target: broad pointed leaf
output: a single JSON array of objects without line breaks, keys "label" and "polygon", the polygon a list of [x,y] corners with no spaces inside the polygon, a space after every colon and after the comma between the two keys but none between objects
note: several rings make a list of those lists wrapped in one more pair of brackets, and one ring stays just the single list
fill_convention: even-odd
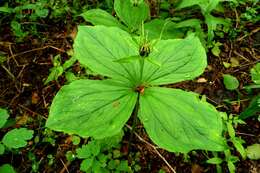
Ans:
[{"label": "broad pointed leaf", "polygon": [[150,14],[149,7],[143,0],[141,0],[135,3],[133,1],[129,0],[115,0],[114,5],[115,10],[118,17],[131,29],[139,29],[140,26],[142,22],[149,18]]},{"label": "broad pointed leaf", "polygon": [[195,5],[201,6],[200,7],[203,13],[209,13],[216,8],[220,1],[221,0],[195,0],[197,1],[193,0],[182,0],[178,6],[176,7],[179,9],[189,7]]},{"label": "broad pointed leaf", "polygon": [[107,12],[103,10],[99,9],[91,9],[81,14],[82,17],[87,21],[93,24],[93,25],[97,25],[112,26],[118,27],[125,30],[128,28],[126,27],[120,23],[117,19]]},{"label": "broad pointed leaf", "polygon": [[157,43],[152,49],[153,49],[149,56],[150,60],[154,60],[160,64],[161,64],[161,67],[155,66],[149,63],[145,63],[144,67],[143,78],[143,82],[148,83],[154,85],[158,85],[174,83],[193,79],[203,73],[203,72],[206,67],[207,63],[207,59],[205,50],[200,41],[196,36],[190,36],[185,39],[180,39],[162,40]]},{"label": "broad pointed leaf", "polygon": [[118,133],[131,115],[133,109],[137,98],[137,94],[127,87],[119,85],[118,83],[110,80],[101,81],[93,80],[77,80],[63,87],[54,98],[50,111],[50,114],[46,126],[54,130],[72,134],[77,134],[83,137],[87,137],[102,138],[111,136]]},{"label": "broad pointed leaf", "polygon": [[138,115],[143,123],[146,130],[151,139],[160,147],[173,152],[188,152],[195,149],[202,149],[216,151],[222,151],[225,147],[224,139],[221,137],[222,131],[222,122],[219,114],[213,106],[204,101],[200,100],[197,94],[191,92],[187,92],[177,89],[162,88],[156,87],[146,88],[143,95],[140,98],[140,111]]},{"label": "broad pointed leaf", "polygon": [[75,40],[74,46],[75,56],[80,62],[82,64],[93,70],[95,72],[105,76],[112,77],[113,79],[117,79],[124,82],[129,81],[133,84],[137,81],[139,73],[139,62],[127,64],[115,62],[118,60],[127,57],[139,55],[138,49],[138,45],[133,41],[131,36],[126,32],[120,29],[115,27],[93,26],[92,27],[80,26],[78,29],[78,34]]}]

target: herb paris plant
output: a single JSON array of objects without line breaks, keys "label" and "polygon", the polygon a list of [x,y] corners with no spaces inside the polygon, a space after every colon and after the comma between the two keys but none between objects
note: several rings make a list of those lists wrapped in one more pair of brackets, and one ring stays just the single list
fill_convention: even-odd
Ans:
[{"label": "herb paris plant", "polygon": [[[173,152],[187,152],[194,149],[201,149],[217,151],[221,151],[225,149],[225,142],[222,136],[222,122],[219,114],[213,106],[209,104],[204,100],[199,98],[198,94],[177,89],[172,89],[158,86],[192,79],[202,74],[207,64],[205,51],[198,38],[192,35],[184,39],[177,39],[161,40],[156,43],[144,57],[139,54],[142,47],[136,43],[128,33],[116,27],[94,26],[79,26],[77,36],[74,43],[74,49],[76,58],[84,65],[96,72],[109,78],[105,80],[77,80],[63,87],[55,97],[51,106],[50,113],[46,126],[54,130],[72,134],[77,134],[83,137],[93,137],[97,139],[108,137],[114,135],[119,132],[130,117],[134,108],[139,106],[138,117],[142,122],[150,138],[160,147]],[[117,61],[123,58],[132,57],[139,56],[139,60],[123,63]],[[147,60],[147,58],[160,64],[160,67]]]}]

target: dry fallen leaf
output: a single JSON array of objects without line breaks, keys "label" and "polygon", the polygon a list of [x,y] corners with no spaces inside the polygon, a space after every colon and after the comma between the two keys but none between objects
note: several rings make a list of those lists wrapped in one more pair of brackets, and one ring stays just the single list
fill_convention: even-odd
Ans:
[{"label": "dry fallen leaf", "polygon": [[32,103],[33,104],[37,104],[39,102],[40,98],[36,92],[33,92],[32,95],[31,99]]},{"label": "dry fallen leaf", "polygon": [[206,83],[207,81],[207,79],[206,79],[202,77],[203,78],[198,78],[197,81],[199,83]]}]

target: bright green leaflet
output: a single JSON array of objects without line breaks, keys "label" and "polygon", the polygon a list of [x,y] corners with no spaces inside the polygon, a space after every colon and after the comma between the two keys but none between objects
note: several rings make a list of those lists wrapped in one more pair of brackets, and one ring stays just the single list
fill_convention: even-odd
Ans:
[{"label": "bright green leaflet", "polygon": [[206,59],[206,55],[205,51],[198,38],[192,35],[184,39],[176,39],[162,40],[157,43],[154,47],[152,52],[150,53],[149,58],[156,61],[161,64],[161,69],[150,63],[146,63],[144,66],[143,77],[142,82],[154,85],[158,85],[174,83],[193,79],[203,73],[203,72],[207,65]]},{"label": "bright green leaflet", "polygon": [[192,149],[198,149],[203,148],[208,150],[223,151],[224,140],[221,135],[222,127],[221,119],[219,114],[213,106],[199,99],[198,95],[191,92],[187,92],[177,89],[172,89],[156,87],[153,87],[146,89],[145,93],[140,100],[140,110],[139,117],[152,140],[158,145],[163,148],[173,152],[182,152],[186,153]]},{"label": "bright green leaflet", "polygon": [[74,44],[75,57],[84,65],[85,65],[95,72],[105,76],[112,77],[125,83],[135,84],[137,81],[136,76],[138,75],[136,71],[140,72],[139,71],[139,63],[124,64],[116,62],[115,61],[121,58],[126,57],[134,56],[139,54],[138,49],[138,45],[133,41],[131,36],[126,32],[118,28],[101,26],[90,27],[84,26],[79,26],[78,31],[78,37],[76,37]]},{"label": "bright green leaflet", "polygon": [[[219,113],[209,104],[204,101],[200,101],[197,94],[190,93],[183,91],[171,89],[161,89],[150,86],[157,85],[168,84],[193,79],[203,72],[207,64],[205,51],[198,38],[193,35],[189,35],[186,39],[165,40],[159,41],[152,47],[149,55],[128,63],[121,63],[116,61],[125,58],[139,55],[139,46],[127,32],[114,27],[97,26],[91,27],[86,27],[80,26],[79,31],[74,43],[74,49],[76,57],[82,65],[89,67],[95,72],[113,79],[99,80],[81,80],[75,81],[63,87],[56,96],[52,104],[46,126],[54,130],[61,131],[72,134],[77,134],[83,137],[105,138],[114,135],[120,131],[131,115],[139,97],[140,101],[140,109],[138,117],[141,119],[149,135],[155,143],[161,147],[170,151],[183,152],[187,152],[194,149],[204,149],[218,151],[224,149],[225,145],[221,136],[222,130],[222,124],[220,120]],[[135,90],[140,86],[145,86],[142,93]],[[148,61],[148,58],[162,65],[158,66]],[[159,99],[153,99],[154,94]],[[165,128],[167,131],[160,131]]]},{"label": "bright green leaflet", "polygon": [[121,85],[117,82],[110,80],[99,81],[89,80],[79,80],[63,87],[56,96],[52,104],[53,105],[50,110],[50,114],[46,126],[54,130],[61,131],[71,134],[77,134],[84,137],[91,136],[97,138],[102,138],[114,135],[118,133],[129,118],[134,107],[137,97],[137,93],[133,92],[130,88]]},{"label": "bright green leaflet", "polygon": [[8,111],[5,109],[0,108],[0,128],[2,128],[5,124],[9,116]]},{"label": "bright green leaflet", "polygon": [[3,144],[9,148],[20,148],[26,146],[27,144],[26,140],[30,140],[33,136],[33,130],[29,130],[25,128],[21,128],[19,129],[14,129],[10,131],[6,134],[5,135],[2,140]]},{"label": "bright green leaflet", "polygon": [[140,26],[142,22],[146,20],[150,17],[150,13],[148,4],[145,3],[144,0],[136,0],[139,2],[136,4],[133,3],[134,0],[115,0],[114,4],[114,8],[118,17],[131,29],[139,29]]}]

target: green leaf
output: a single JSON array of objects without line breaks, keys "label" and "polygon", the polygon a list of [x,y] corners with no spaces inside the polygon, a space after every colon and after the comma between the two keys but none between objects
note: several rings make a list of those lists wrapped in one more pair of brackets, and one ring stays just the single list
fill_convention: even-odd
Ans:
[{"label": "green leaf", "polygon": [[236,169],[234,164],[230,161],[228,161],[227,166],[228,164],[228,168],[230,172],[231,173],[235,173],[235,171]]},{"label": "green leaf", "polygon": [[232,122],[226,122],[228,133],[231,138],[234,138],[235,136],[235,131],[232,125]]},{"label": "green leaf", "polygon": [[78,158],[82,159],[91,158],[93,157],[92,153],[91,148],[87,143],[86,145],[84,145],[80,148],[78,148],[76,149],[77,157]]},{"label": "green leaf", "polygon": [[0,168],[0,173],[16,173],[16,172],[13,167],[9,164],[3,164],[5,165],[1,165]]},{"label": "green leaf", "polygon": [[147,132],[153,142],[162,148],[172,152],[181,152],[186,153],[195,149],[202,149],[216,151],[221,151],[225,149],[225,142],[221,135],[222,133],[222,123],[220,115],[213,106],[204,101],[200,100],[197,94],[176,89],[161,88],[157,87],[153,87],[151,88],[146,88],[143,95],[141,95],[140,102],[140,111],[138,116],[142,121]]},{"label": "green leaf", "polygon": [[118,148],[120,147],[120,143],[122,140],[124,134],[122,129],[120,132],[120,133],[117,134],[113,136],[101,139],[102,140],[98,140],[99,143],[101,147],[101,150],[104,151],[108,150],[112,148]]},{"label": "green leaf", "polygon": [[260,63],[258,63],[250,70],[251,76],[252,79],[255,84],[260,85]]},{"label": "green leaf", "polygon": [[71,67],[76,61],[76,59],[74,56],[72,57],[66,61],[64,63],[62,66],[64,71]]},{"label": "green leaf", "polygon": [[182,0],[177,7],[177,9],[185,8],[188,7],[196,5],[200,6],[201,9],[203,13],[209,13],[216,8],[220,1],[221,0],[195,0],[197,1],[191,0]]},{"label": "green leaf", "polygon": [[4,154],[5,150],[5,149],[4,145],[0,143],[0,155]]},{"label": "green leaf", "polygon": [[13,11],[13,9],[12,8],[4,7],[0,7],[0,14],[1,12],[8,13],[12,13]]},{"label": "green leaf", "polygon": [[155,39],[159,39],[161,36],[161,39],[168,39],[181,38],[184,36],[183,31],[182,31],[176,27],[178,26],[173,22],[169,20],[157,19],[155,19],[145,23],[144,25],[145,33],[147,33],[150,40]]},{"label": "green leaf", "polygon": [[213,44],[215,45],[214,46],[211,50],[211,51],[213,54],[214,55],[218,57],[219,57],[220,53],[221,53],[220,46],[222,46],[222,43],[218,42],[217,42]]},{"label": "green leaf", "polygon": [[87,21],[93,24],[94,25],[100,25],[111,26],[118,27],[122,29],[126,30],[128,29],[117,20],[117,19],[107,12],[103,10],[99,9],[91,9],[81,14],[82,17]]},{"label": "green leaf", "polygon": [[139,55],[135,56],[137,55],[128,57],[121,58],[119,59],[114,61],[114,62],[123,63],[129,63],[140,59],[140,56]]},{"label": "green leaf", "polygon": [[208,42],[211,42],[213,40],[214,36],[214,31],[216,30],[218,25],[222,25],[224,28],[221,30],[225,30],[225,29],[230,27],[231,25],[231,23],[229,19],[222,18],[218,17],[215,17],[210,14],[206,14],[205,17],[205,21],[207,25],[208,29]]},{"label": "green leaf", "polygon": [[72,137],[72,141],[73,145],[78,145],[80,142],[80,137],[73,135]]},{"label": "green leaf", "polygon": [[246,159],[246,152],[240,140],[238,140],[240,139],[236,137],[231,139],[233,144],[234,144],[235,147],[242,157],[244,159]]},{"label": "green leaf", "polygon": [[62,67],[60,66],[56,66],[58,67],[53,67],[50,69],[50,73],[48,77],[44,83],[44,85],[45,85],[54,80],[55,80],[57,81],[59,77],[63,74],[64,71]]},{"label": "green leaf", "polygon": [[226,89],[231,90],[236,90],[239,86],[239,82],[236,77],[233,76],[228,74],[224,74],[223,77],[223,81]]},{"label": "green leaf", "polygon": [[215,157],[214,158],[208,159],[206,162],[210,164],[217,164],[217,165],[222,163],[223,161],[221,158]]},{"label": "green leaf", "polygon": [[139,46],[133,41],[131,36],[126,32],[118,28],[114,27],[95,26],[93,27],[79,26],[77,36],[74,43],[75,56],[79,60],[81,64],[86,66],[95,72],[105,76],[112,77],[125,83],[129,83],[129,81],[134,85],[137,81],[138,77],[137,70],[139,73],[139,62],[125,64],[116,62],[115,61],[123,58],[128,57],[139,55]]},{"label": "green leaf", "polygon": [[14,19],[11,23],[12,32],[16,35],[15,36],[21,39],[22,39],[28,35],[28,32],[24,32],[21,24],[15,20]]},{"label": "green leaf", "polygon": [[252,160],[259,160],[260,158],[260,144],[254,144],[252,145],[247,147],[246,151],[247,155],[248,158]]},{"label": "green leaf", "polygon": [[121,161],[120,162],[120,163],[117,167],[116,169],[119,171],[125,172],[129,172],[131,170],[129,166],[128,165],[128,161],[124,160],[123,160]]},{"label": "green leaf", "polygon": [[29,130],[25,128],[21,128],[17,129],[14,129],[10,131],[6,134],[5,135],[2,140],[3,144],[9,148],[15,148],[13,149],[24,147],[27,145],[27,140],[30,140],[33,136],[33,130]]},{"label": "green leaf", "polygon": [[9,114],[7,110],[5,109],[0,108],[0,128],[2,128],[5,124],[6,123],[9,116]]},{"label": "green leaf", "polygon": [[149,54],[149,58],[161,64],[161,68],[150,63],[146,63],[144,66],[143,77],[142,82],[154,85],[158,85],[174,83],[193,79],[203,73],[203,72],[207,65],[207,59],[206,54],[204,48],[197,37],[190,36],[185,39],[180,39],[162,40],[157,43],[153,48],[152,52]]},{"label": "green leaf", "polygon": [[47,121],[46,126],[51,129],[71,134],[78,134],[79,136],[86,137],[102,138],[112,136],[118,133],[129,118],[134,107],[137,97],[137,93],[133,92],[131,88],[123,86],[117,82],[110,80],[99,81],[91,80],[77,80],[63,87],[54,98],[50,111],[49,117]]},{"label": "green leaf", "polygon": [[140,28],[142,22],[146,20],[150,17],[150,13],[148,4],[143,0],[138,1],[136,4],[130,0],[115,0],[114,4],[114,8],[118,17],[131,29],[139,29],[139,26]]},{"label": "green leaf", "polygon": [[260,95],[259,95],[254,98],[252,100],[247,108],[240,114],[239,118],[244,119],[249,118],[249,117],[257,115],[256,113],[260,112]]},{"label": "green leaf", "polygon": [[101,164],[98,160],[94,159],[94,160],[92,168],[93,173],[99,173],[104,172],[102,169],[102,165]]},{"label": "green leaf", "polygon": [[89,172],[89,170],[92,166],[93,164],[94,158],[89,158],[91,159],[87,159],[83,160],[80,166],[80,170],[82,171]]},{"label": "green leaf", "polygon": [[69,71],[65,73],[65,77],[68,83],[69,83],[78,79],[78,77],[72,72]]},{"label": "green leaf", "polygon": [[49,12],[49,10],[47,9],[36,9],[35,12],[35,14],[38,15],[36,16],[40,18],[44,18],[48,16]]}]

